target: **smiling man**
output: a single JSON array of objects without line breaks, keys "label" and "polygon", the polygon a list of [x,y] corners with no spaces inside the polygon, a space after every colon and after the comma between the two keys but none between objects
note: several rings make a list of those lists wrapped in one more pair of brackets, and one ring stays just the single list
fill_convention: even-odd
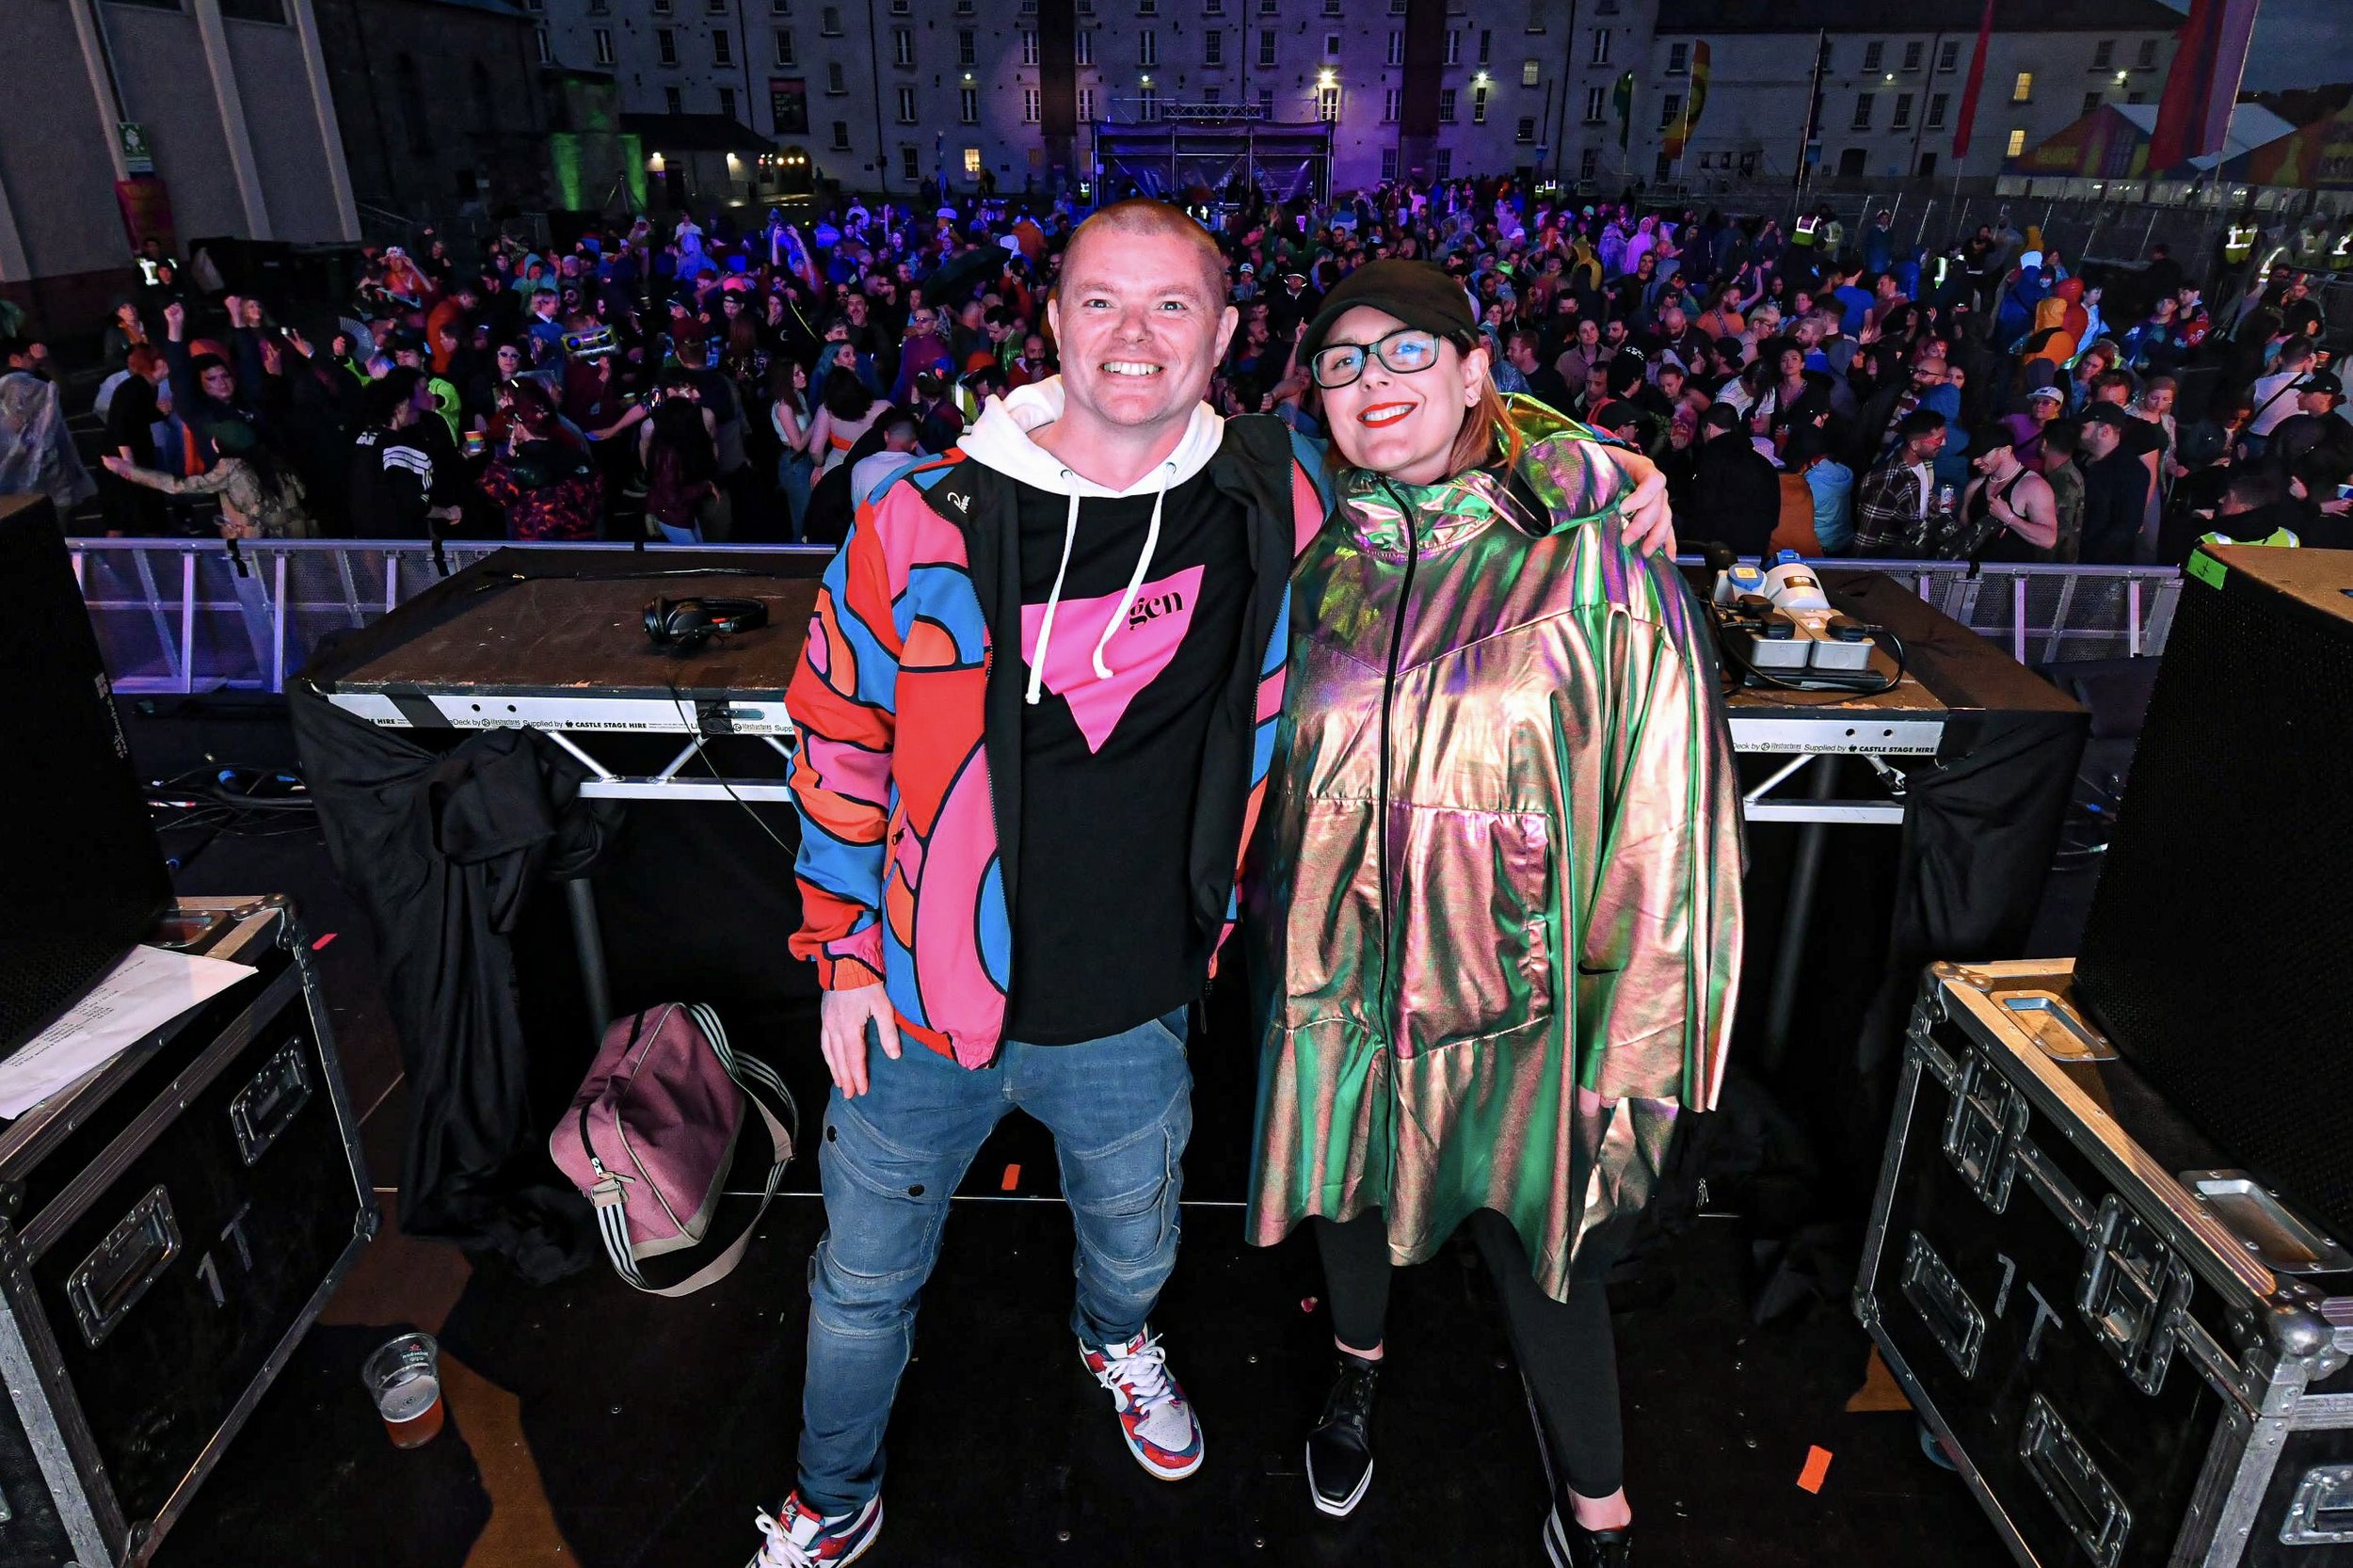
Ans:
[{"label": "smiling man", "polygon": [[798,868],[805,920],[791,947],[820,968],[823,1047],[835,1082],[820,1153],[829,1230],[814,1258],[797,1490],[763,1527],[760,1568],[834,1568],[861,1555],[879,1530],[883,1436],[952,1191],[992,1127],[1017,1106],[1052,1130],[1077,1236],[1076,1359],[1109,1394],[1125,1445],[1150,1475],[1176,1480],[1203,1463],[1203,1433],[1146,1321],[1176,1257],[1179,1164],[1191,1129],[1188,1018],[1229,917],[1238,859],[1264,772],[1260,733],[1278,708],[1289,563],[1322,510],[1286,426],[1267,418],[1222,422],[1201,400],[1235,327],[1221,254],[1204,230],[1169,207],[1136,201],[1104,209],[1074,232],[1048,315],[1064,371],[989,403],[955,452],[860,500],[855,527],[830,568],[789,703],[805,737],[792,777],[805,828]]},{"label": "smiling man", "polygon": [[[856,524],[828,571],[788,703],[803,736],[791,778],[805,832],[797,869],[804,916],[791,951],[819,967],[823,1047],[834,1082],[819,1153],[828,1228],[814,1256],[797,1488],[763,1528],[757,1568],[839,1568],[866,1551],[881,1527],[882,1439],[953,1191],[985,1137],[1016,1106],[1050,1128],[1077,1238],[1076,1359],[1111,1398],[1120,1437],[1147,1474],[1174,1481],[1203,1463],[1203,1432],[1147,1322],[1177,1250],[1180,1162],[1191,1130],[1188,1018],[1232,915],[1238,860],[1257,808],[1281,695],[1291,561],[1322,520],[1312,450],[1269,416],[1222,420],[1201,401],[1238,322],[1216,242],[1175,208],[1133,200],[1103,208],[1072,233],[1048,314],[1063,371],[989,403],[955,451],[858,500]],[[973,1442],[985,1448],[986,1416],[972,1414]]]}]

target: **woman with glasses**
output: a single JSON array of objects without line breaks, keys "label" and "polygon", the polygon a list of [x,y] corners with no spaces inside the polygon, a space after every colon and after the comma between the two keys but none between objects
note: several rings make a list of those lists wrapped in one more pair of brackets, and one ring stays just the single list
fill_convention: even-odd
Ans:
[{"label": "woman with glasses", "polygon": [[1391,1268],[1423,1261],[1466,1224],[1491,1272],[1560,1484],[1544,1542],[1559,1568],[1625,1564],[1631,1547],[1606,1276],[1653,1188],[1680,1113],[1714,1103],[1738,962],[1740,844],[1731,751],[1698,612],[1667,556],[1641,557],[1620,536],[1631,479],[1597,439],[1536,404],[1498,396],[1463,290],[1436,267],[1387,260],[1363,267],[1330,296],[1301,343],[1336,448],[1336,504],[1295,570],[1289,691],[1276,739],[1270,856],[1253,897],[1267,990],[1249,1236],[1267,1246],[1311,1221],[1326,1276],[1339,1370],[1306,1448],[1314,1506],[1344,1515],[1367,1494]]}]

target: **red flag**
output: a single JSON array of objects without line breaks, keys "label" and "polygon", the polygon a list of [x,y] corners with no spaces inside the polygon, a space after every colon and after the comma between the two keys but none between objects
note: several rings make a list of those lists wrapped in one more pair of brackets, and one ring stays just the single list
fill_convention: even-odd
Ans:
[{"label": "red flag", "polygon": [[2148,168],[2153,174],[2170,169],[2190,159],[2224,152],[2231,113],[2235,103],[2257,11],[2257,0],[2196,0],[2179,37],[2176,54],[2169,70],[2149,151]]},{"label": "red flag", "polygon": [[1956,121],[1953,142],[1953,156],[1957,163],[1966,155],[1970,144],[1977,106],[1984,80],[1986,62],[1994,19],[1995,0],[1985,0],[1980,27],[1966,79],[1959,116]]}]

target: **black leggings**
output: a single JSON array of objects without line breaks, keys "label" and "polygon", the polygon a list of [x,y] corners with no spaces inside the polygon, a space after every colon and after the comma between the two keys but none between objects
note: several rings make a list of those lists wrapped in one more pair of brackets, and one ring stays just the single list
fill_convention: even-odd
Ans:
[{"label": "black leggings", "polygon": [[[1535,1400],[1551,1452],[1568,1486],[1586,1498],[1607,1498],[1623,1486],[1623,1433],[1613,1337],[1604,1280],[1609,1263],[1580,1254],[1569,1301],[1557,1303],[1535,1283],[1523,1244],[1510,1222],[1497,1212],[1481,1208],[1467,1224],[1496,1283],[1513,1352]],[[1374,1209],[1342,1224],[1318,1218],[1314,1223],[1337,1340],[1344,1346],[1371,1350],[1383,1341],[1392,1268],[1384,1214]]]}]

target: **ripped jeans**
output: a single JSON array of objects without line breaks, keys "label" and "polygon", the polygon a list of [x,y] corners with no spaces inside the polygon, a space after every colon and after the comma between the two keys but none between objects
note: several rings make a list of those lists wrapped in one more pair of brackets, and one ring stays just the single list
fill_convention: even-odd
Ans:
[{"label": "ripped jeans", "polygon": [[828,1229],[810,1258],[807,1367],[797,1485],[804,1503],[831,1516],[858,1509],[881,1486],[884,1432],[911,1346],[918,1299],[936,1261],[951,1196],[988,1134],[1010,1110],[1025,1110],[1051,1129],[1077,1238],[1074,1332],[1088,1346],[1122,1343],[1140,1334],[1176,1259],[1182,1156],[1191,1132],[1191,1076],[1184,1050],[1187,1017],[1182,1010],[1117,1035],[1072,1046],[1042,1047],[1008,1040],[992,1066],[969,1070],[909,1040],[896,1062],[869,1048],[870,1093],[854,1100],[831,1094],[819,1152]]}]

